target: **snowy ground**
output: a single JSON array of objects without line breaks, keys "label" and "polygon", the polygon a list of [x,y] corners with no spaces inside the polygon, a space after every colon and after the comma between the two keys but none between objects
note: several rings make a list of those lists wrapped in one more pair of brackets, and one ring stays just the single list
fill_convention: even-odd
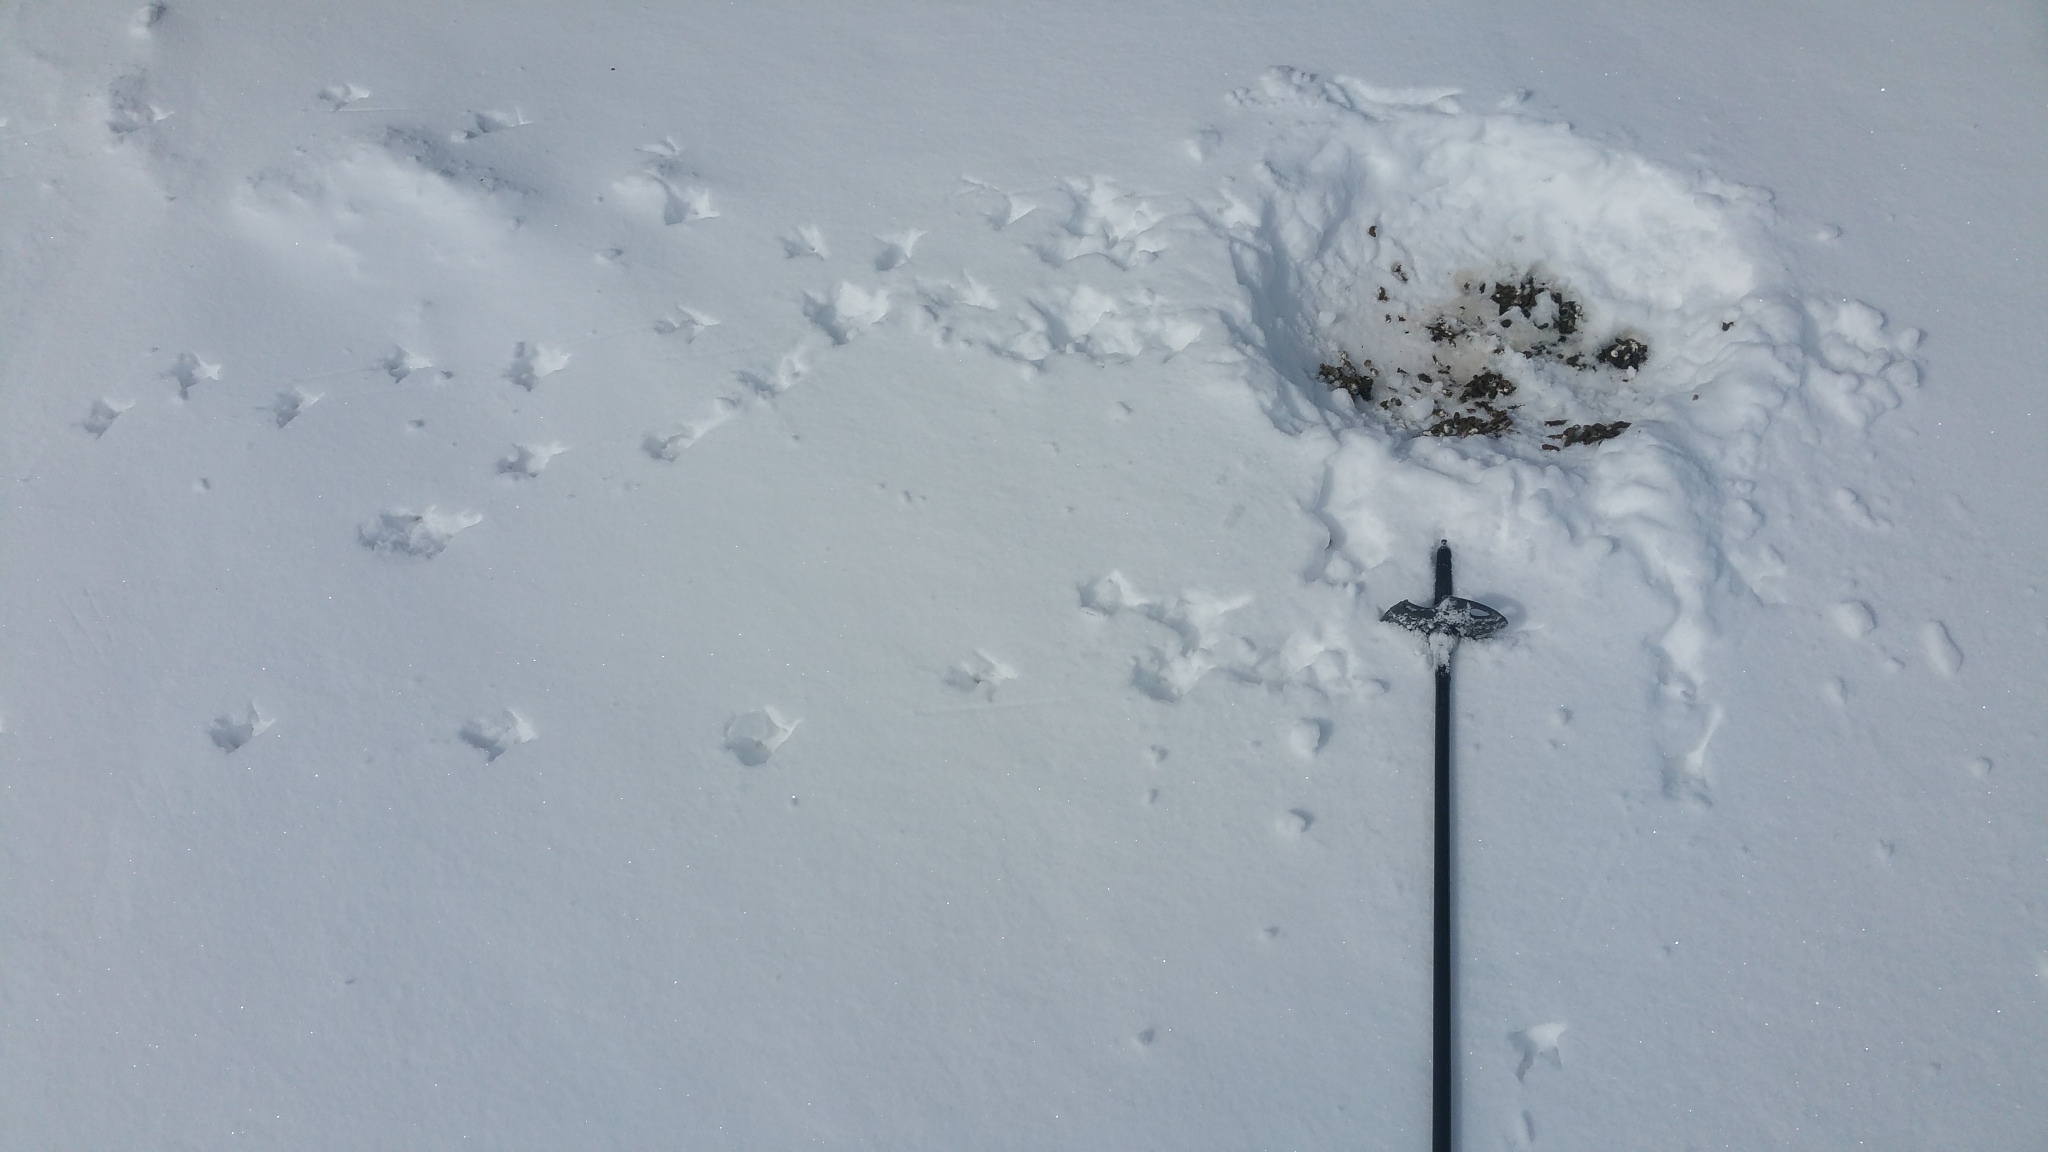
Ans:
[{"label": "snowy ground", "polygon": [[[7,4],[0,16],[0,433],[8,486],[0,549],[0,1143],[10,1147],[1417,1148],[1428,1138],[1428,681],[1422,652],[1378,612],[1428,591],[1427,548],[1451,538],[1463,591],[1507,612],[1509,636],[1460,656],[1463,1129],[1467,1148],[2024,1148],[2048,1143],[2048,779],[2044,779],[2043,293],[2048,287],[2048,28],[2029,5],[1492,6],[876,5],[279,5]],[[1508,422],[1505,436],[1426,436],[1434,403]],[[1346,355],[1383,376],[1364,405],[1316,378]],[[1650,349],[1634,369],[1596,358],[1623,337]],[[1544,288],[1527,312],[1493,301],[1525,279]],[[1561,444],[1566,429],[1621,423],[1611,440]]]}]

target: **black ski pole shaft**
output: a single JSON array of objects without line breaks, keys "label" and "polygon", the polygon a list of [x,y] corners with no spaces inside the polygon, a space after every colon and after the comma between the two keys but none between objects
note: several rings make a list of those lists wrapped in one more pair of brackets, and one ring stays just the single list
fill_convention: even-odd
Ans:
[{"label": "black ski pole shaft", "polygon": [[[1433,1008],[1433,1152],[1453,1152],[1454,1098],[1456,1079],[1454,1060],[1453,943],[1452,867],[1453,863],[1453,806],[1451,764],[1451,651],[1447,648],[1435,670],[1434,877]],[[1453,595],[1451,551],[1446,541],[1435,552],[1435,600],[1440,605]]]},{"label": "black ski pole shaft", "polygon": [[1434,1152],[1455,1152],[1454,1132],[1456,1105],[1454,942],[1454,797],[1451,767],[1452,729],[1452,656],[1459,640],[1484,640],[1504,630],[1510,622],[1492,607],[1454,596],[1451,551],[1447,541],[1440,541],[1434,553],[1435,599],[1428,609],[1405,600],[1387,609],[1380,619],[1418,632],[1428,639],[1435,675],[1434,859],[1432,1128]]}]

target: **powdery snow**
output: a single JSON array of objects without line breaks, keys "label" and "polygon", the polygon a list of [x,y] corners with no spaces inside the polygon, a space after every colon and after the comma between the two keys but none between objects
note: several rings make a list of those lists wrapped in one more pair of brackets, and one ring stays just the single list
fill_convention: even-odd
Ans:
[{"label": "powdery snow", "polygon": [[1456,548],[1460,592],[1503,612],[1507,631],[1458,655],[1463,1147],[2030,1147],[2048,1137],[2042,691],[2040,376],[2044,71],[2011,13],[1954,19],[1856,6],[1703,14],[1459,5],[1385,11],[891,8],[297,6],[24,4],[0,12],[0,432],[11,491],[0,533],[1,1142],[9,1146],[1422,1147],[1428,1136],[1430,675],[1424,641],[1378,617],[1429,592],[1433,542]]}]

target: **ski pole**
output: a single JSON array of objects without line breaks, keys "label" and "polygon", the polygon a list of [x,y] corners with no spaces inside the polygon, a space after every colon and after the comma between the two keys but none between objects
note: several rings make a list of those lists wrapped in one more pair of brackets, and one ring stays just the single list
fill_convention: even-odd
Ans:
[{"label": "ski pole", "polygon": [[1434,882],[1433,983],[1433,1094],[1432,1135],[1434,1152],[1455,1152],[1454,1133],[1456,1076],[1454,1033],[1453,871],[1454,859],[1451,753],[1451,659],[1459,639],[1486,639],[1506,627],[1508,620],[1491,607],[1453,595],[1452,552],[1446,539],[1434,551],[1435,594],[1432,608],[1425,608],[1405,600],[1388,609],[1380,619],[1419,632],[1426,638],[1435,674]]}]

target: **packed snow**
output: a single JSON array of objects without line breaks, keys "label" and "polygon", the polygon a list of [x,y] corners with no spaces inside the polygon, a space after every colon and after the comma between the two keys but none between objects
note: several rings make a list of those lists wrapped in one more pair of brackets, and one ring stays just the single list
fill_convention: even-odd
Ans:
[{"label": "packed snow", "polygon": [[1460,1145],[1467,1148],[2035,1147],[2048,1138],[2048,784],[2042,774],[2048,461],[2039,444],[2048,84],[2035,12],[1833,4],[1684,14],[1602,6],[1248,9],[1153,7],[263,5],[23,3],[0,8],[0,434],[10,491],[0,529],[0,1143],[10,1147],[1423,1148],[1429,1137],[1431,681],[1426,641],[1380,615],[1430,592],[1430,548],[1451,541],[1461,593],[1500,611],[1506,629],[1458,651]]}]

